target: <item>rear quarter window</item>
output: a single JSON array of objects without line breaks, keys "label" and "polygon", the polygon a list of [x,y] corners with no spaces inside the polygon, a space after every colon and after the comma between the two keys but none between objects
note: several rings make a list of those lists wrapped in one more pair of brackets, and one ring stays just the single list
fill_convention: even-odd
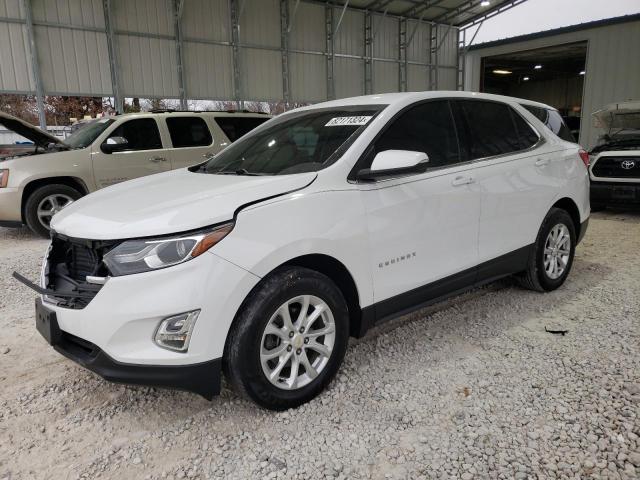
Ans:
[{"label": "rear quarter window", "polygon": [[550,129],[555,134],[562,139],[576,144],[576,140],[567,126],[559,113],[555,110],[523,104],[520,105],[530,112]]}]

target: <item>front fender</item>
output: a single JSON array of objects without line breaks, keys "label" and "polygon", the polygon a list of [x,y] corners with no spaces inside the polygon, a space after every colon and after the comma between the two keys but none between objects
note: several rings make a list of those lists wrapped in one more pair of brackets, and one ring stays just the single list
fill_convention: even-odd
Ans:
[{"label": "front fender", "polygon": [[297,257],[313,254],[320,254],[334,258],[345,266],[353,278],[363,307],[373,303],[373,293],[365,210],[358,190],[319,192],[298,192],[247,208],[238,213],[235,229],[221,242],[213,248],[212,252],[254,274],[263,277],[281,265]]}]

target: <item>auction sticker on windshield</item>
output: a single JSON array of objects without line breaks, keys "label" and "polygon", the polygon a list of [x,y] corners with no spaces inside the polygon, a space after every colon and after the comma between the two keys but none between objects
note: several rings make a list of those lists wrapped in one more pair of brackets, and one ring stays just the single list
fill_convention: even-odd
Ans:
[{"label": "auction sticker on windshield", "polygon": [[330,120],[324,125],[328,127],[331,126],[343,126],[362,125],[366,125],[373,116],[348,116],[344,117],[335,117]]}]

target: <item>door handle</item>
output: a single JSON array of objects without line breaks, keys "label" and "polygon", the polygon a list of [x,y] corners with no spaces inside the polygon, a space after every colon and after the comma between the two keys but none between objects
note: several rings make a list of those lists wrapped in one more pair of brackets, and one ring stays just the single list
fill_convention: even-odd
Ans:
[{"label": "door handle", "polygon": [[550,163],[550,160],[548,159],[543,158],[539,158],[535,161],[535,165],[539,167],[545,166],[546,165]]},{"label": "door handle", "polygon": [[475,183],[475,179],[471,177],[460,176],[453,178],[452,184],[453,186],[457,186],[468,185]]},{"label": "door handle", "polygon": [[166,158],[157,156],[158,157],[152,157],[148,160],[153,163],[158,163],[165,162],[166,160]]}]

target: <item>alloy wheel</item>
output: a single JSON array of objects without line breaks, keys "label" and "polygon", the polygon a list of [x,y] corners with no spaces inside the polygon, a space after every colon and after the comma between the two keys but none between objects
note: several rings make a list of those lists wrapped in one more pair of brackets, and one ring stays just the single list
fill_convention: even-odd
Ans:
[{"label": "alloy wheel", "polygon": [[544,266],[547,276],[551,279],[555,280],[562,276],[566,269],[569,261],[571,248],[571,238],[568,228],[563,224],[556,224],[550,231],[545,241],[544,254]]},{"label": "alloy wheel", "polygon": [[53,194],[43,198],[38,205],[37,210],[37,215],[39,222],[47,229],[51,228],[50,227],[51,218],[57,213],[65,207],[71,204],[74,200],[69,196],[65,194]]},{"label": "alloy wheel", "polygon": [[331,310],[325,301],[312,295],[302,295],[290,299],[281,305],[271,317],[263,332],[260,348],[260,359],[263,372],[268,380],[276,387],[286,390],[293,390],[301,388],[312,382],[327,366],[333,350],[336,334],[335,321]]}]

